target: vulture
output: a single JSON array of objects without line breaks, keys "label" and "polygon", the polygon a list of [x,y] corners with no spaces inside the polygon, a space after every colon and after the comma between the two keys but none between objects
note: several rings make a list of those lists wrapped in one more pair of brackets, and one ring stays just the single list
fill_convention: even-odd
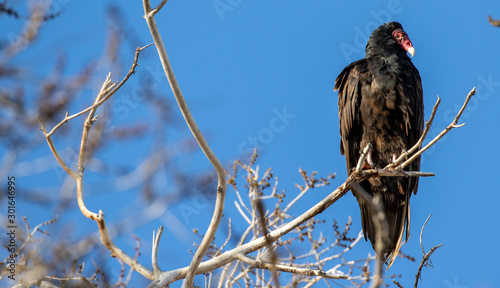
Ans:
[{"label": "vulture", "polygon": [[[340,146],[341,154],[345,156],[348,173],[351,174],[356,167],[363,149],[370,143],[372,148],[365,158],[363,169],[382,168],[393,162],[403,153],[415,145],[423,132],[423,93],[420,75],[407,53],[413,56],[415,52],[413,45],[400,23],[396,22],[388,22],[375,29],[367,41],[365,58],[354,62],[345,67],[335,81],[334,91],[338,91],[338,99],[341,141]],[[389,269],[399,252],[406,231],[406,242],[409,236],[410,220],[410,196],[417,193],[418,177],[377,177],[359,182],[360,186],[372,196],[379,194],[388,224],[388,242],[383,253]],[[353,193],[359,204],[364,235],[375,249],[376,233],[375,225],[371,217],[368,204],[354,189]],[[420,157],[403,169],[409,171],[420,171]]]}]

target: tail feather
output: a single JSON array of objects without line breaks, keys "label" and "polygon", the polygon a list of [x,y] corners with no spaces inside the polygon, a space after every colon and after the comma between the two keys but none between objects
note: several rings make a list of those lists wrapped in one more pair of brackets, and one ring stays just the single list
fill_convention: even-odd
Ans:
[{"label": "tail feather", "polygon": [[[408,218],[406,217],[410,214],[407,214],[409,205],[405,204],[403,207],[399,207],[396,219],[395,227],[389,227],[389,231],[393,230],[392,234],[390,231],[389,235],[390,243],[388,249],[386,250],[388,254],[387,254],[386,258],[387,264],[387,269],[389,269],[395,260],[399,252],[402,245],[405,229],[407,235],[405,243],[408,239],[409,231],[409,225],[405,228]],[[391,241],[396,238],[396,241]],[[397,237],[391,237],[395,235]]]},{"label": "tail feather", "polygon": [[[389,241],[383,253],[387,256],[384,257],[387,262],[387,269],[389,269],[397,257],[401,248],[403,241],[407,241],[409,237],[410,217],[409,192],[406,196],[406,201],[401,201],[400,203],[388,202],[384,203],[385,214],[388,225],[388,235]],[[365,237],[369,239],[374,249],[375,249],[376,234],[376,229],[371,216],[368,205],[361,197],[357,199],[359,204],[361,213],[362,227]],[[406,231],[406,239],[404,240],[403,239]]]}]

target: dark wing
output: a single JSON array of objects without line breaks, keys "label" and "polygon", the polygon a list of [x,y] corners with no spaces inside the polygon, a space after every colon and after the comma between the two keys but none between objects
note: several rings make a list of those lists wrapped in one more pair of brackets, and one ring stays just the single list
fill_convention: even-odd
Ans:
[{"label": "dark wing", "polygon": [[[405,72],[398,88],[409,101],[410,114],[408,119],[409,129],[407,133],[407,149],[409,149],[417,143],[423,132],[424,122],[423,90],[420,76],[418,71],[414,65],[409,61],[404,63],[406,67]],[[393,240],[397,240],[394,244],[389,256],[388,264],[388,268],[390,267],[397,256],[402,243],[403,234],[406,221],[406,242],[410,234],[410,207],[409,202],[411,194],[417,194],[419,177],[409,177],[406,192],[406,199],[401,207],[396,206],[392,211],[390,207],[386,207],[386,217],[390,223],[388,227],[393,227],[393,231],[389,232]],[[404,169],[408,171],[420,171],[420,156]]]},{"label": "dark wing", "polygon": [[[409,105],[411,112],[409,119],[410,123],[410,128],[408,132],[407,145],[408,149],[414,146],[418,141],[423,132],[424,124],[424,116],[423,93],[421,79],[418,71],[414,65],[410,62],[404,76],[405,78],[406,88],[404,92],[406,96],[410,101]],[[410,177],[409,182],[409,192],[417,193],[418,185],[418,177]],[[420,171],[420,157],[406,167],[407,171]]]},{"label": "dark wing", "polygon": [[351,173],[352,168],[355,168],[359,157],[361,139],[363,132],[361,115],[359,106],[361,101],[363,83],[367,78],[371,77],[368,67],[368,63],[366,59],[362,59],[348,65],[340,74],[335,81],[334,91],[339,90],[338,95],[338,99],[340,126],[341,141],[340,146],[341,154],[345,155],[348,173]]}]

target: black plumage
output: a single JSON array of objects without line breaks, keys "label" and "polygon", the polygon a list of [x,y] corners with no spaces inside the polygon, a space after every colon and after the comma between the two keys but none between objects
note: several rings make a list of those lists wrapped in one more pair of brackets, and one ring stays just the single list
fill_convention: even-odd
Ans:
[{"label": "black plumage", "polygon": [[[412,43],[400,24],[396,22],[388,22],[375,29],[368,40],[365,58],[354,62],[344,68],[336,80],[334,90],[338,90],[338,98],[341,140],[340,149],[345,158],[349,175],[357,164],[362,149],[370,142],[372,149],[365,162],[365,167],[382,168],[391,163],[405,151],[411,148],[419,139],[423,130],[423,94],[420,74],[406,53],[415,54]],[[410,197],[412,193],[416,194],[418,186],[418,177],[381,177],[363,181],[359,184],[371,195],[381,194],[389,229],[389,243],[384,252],[390,268],[400,249],[405,231],[408,241],[410,222]],[[356,197],[360,207],[362,223],[364,233],[375,248],[375,228],[366,204],[362,197]],[[404,169],[408,171],[420,171],[420,157]]]}]

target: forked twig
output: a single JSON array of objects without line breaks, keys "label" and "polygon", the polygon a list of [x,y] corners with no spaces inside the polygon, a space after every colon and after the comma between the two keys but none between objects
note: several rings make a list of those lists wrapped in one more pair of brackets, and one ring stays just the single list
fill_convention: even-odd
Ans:
[{"label": "forked twig", "polygon": [[412,162],[432,146],[452,129],[454,128],[458,128],[462,127],[466,124],[465,123],[458,125],[457,126],[458,121],[463,113],[469,102],[471,98],[476,92],[476,88],[474,87],[468,94],[461,108],[454,119],[445,129],[426,145],[405,161],[399,166],[401,169],[405,167]]},{"label": "forked twig", "polygon": [[414,288],[417,288],[418,282],[419,281],[422,268],[430,261],[430,257],[436,249],[444,245],[442,244],[437,245],[430,249],[430,251],[426,253],[425,252],[423,245],[423,240],[422,240],[424,229],[425,228],[428,221],[432,215],[432,214],[427,217],[427,218],[421,230],[420,237],[420,243],[423,255],[423,257],[418,269],[418,270],[415,276],[415,281]]},{"label": "forked twig", "polygon": [[[48,133],[41,118],[37,115],[38,120],[42,131],[51,150],[61,167],[76,181],[77,187],[77,198],[79,207],[83,215],[92,220],[96,221],[99,229],[101,241],[111,252],[113,256],[120,259],[132,268],[147,278],[153,280],[153,272],[143,266],[116,246],[112,241],[107,230],[103,211],[101,210],[97,213],[91,212],[85,205],[83,193],[83,177],[85,165],[87,145],[90,128],[96,120],[97,116],[94,117],[97,108],[113,95],[135,72],[140,51],[151,45],[137,48],[132,66],[123,80],[119,83],[111,83],[110,75],[108,74],[92,106],[71,116],[67,113],[62,121],[58,124]],[[84,124],[78,161],[77,172],[73,170],[64,162],[56,149],[51,137],[55,131],[70,120],[85,113],[89,112]]]},{"label": "forked twig", "polygon": [[143,50],[154,44],[152,43],[142,47],[137,48],[135,54],[132,66],[123,80],[118,83],[107,84],[105,89],[102,92],[102,87],[100,93],[106,94],[104,97],[100,97],[100,101],[94,101],[93,105],[77,113],[70,115],[67,113],[62,121],[53,127],[53,128],[50,132],[46,133],[46,137],[52,136],[61,126],[65,124],[70,120],[82,115],[90,111],[99,107],[117,92],[125,83],[135,72],[135,69],[138,65],[137,60],[138,62],[139,53]]}]

